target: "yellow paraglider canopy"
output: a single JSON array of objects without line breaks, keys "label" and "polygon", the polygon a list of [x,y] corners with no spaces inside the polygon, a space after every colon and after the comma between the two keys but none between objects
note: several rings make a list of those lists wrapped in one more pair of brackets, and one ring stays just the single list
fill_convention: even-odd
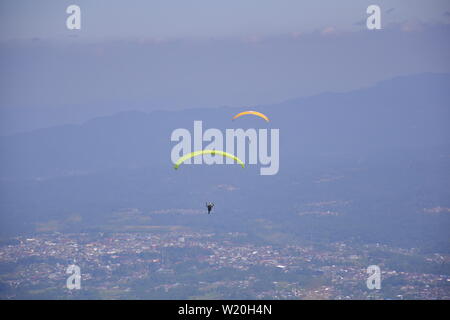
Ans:
[{"label": "yellow paraglider canopy", "polygon": [[269,122],[269,118],[267,116],[260,112],[254,111],[246,111],[239,113],[235,115],[232,119],[233,120],[244,115],[249,115],[247,114],[254,115],[260,117],[268,122]]},{"label": "yellow paraglider canopy", "polygon": [[244,168],[245,164],[237,157],[229,153],[223,151],[217,150],[202,150],[198,151],[195,151],[185,155],[178,160],[174,165],[174,169],[178,169],[181,163],[190,158],[200,155],[207,154],[211,154],[213,155],[218,154],[235,160],[236,161]]}]

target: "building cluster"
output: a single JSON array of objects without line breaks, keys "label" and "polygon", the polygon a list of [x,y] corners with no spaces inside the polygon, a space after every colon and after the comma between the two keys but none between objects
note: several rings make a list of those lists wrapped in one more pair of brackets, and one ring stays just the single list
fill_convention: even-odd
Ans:
[{"label": "building cluster", "polygon": [[[219,235],[207,233],[173,231],[165,233],[96,233],[64,234],[60,233],[40,234],[33,237],[18,237],[0,247],[0,299],[21,298],[26,291],[25,298],[34,293],[37,299],[50,289],[55,290],[64,298],[69,298],[74,293],[65,286],[70,274],[66,273],[69,264],[80,266],[82,290],[94,293],[93,298],[147,298],[144,294],[136,293],[135,285],[145,282],[148,290],[167,293],[185,287],[195,286],[198,293],[204,293],[203,297],[229,297],[223,293],[242,293],[244,298],[267,299],[450,299],[450,274],[441,274],[437,271],[396,270],[388,258],[394,255],[407,258],[420,255],[415,249],[394,248],[384,245],[360,245],[339,242],[316,245],[258,245],[245,239],[245,234],[233,233]],[[376,263],[381,269],[381,290],[369,290],[366,284],[368,278],[367,267]],[[446,265],[448,270],[449,257],[441,254],[423,255],[423,265]],[[182,298],[195,298],[188,296]]]}]

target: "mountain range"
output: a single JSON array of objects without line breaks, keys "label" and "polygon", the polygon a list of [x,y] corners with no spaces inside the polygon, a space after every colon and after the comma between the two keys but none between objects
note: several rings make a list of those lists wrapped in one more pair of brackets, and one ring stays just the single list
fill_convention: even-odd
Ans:
[{"label": "mountain range", "polygon": [[[447,231],[450,226],[450,128],[450,74],[432,74],[428,73],[398,77],[381,82],[374,86],[343,93],[328,93],[290,100],[273,105],[262,105],[254,108],[270,117],[269,124],[259,118],[248,116],[232,121],[233,115],[246,109],[225,107],[144,113],[131,111],[93,119],[82,124],[68,124],[0,137],[1,236],[46,231],[101,230],[118,227],[136,229],[145,226],[174,226],[212,230],[249,232],[259,237],[268,234],[281,238],[336,240],[349,238],[375,242],[394,242],[399,245],[441,248],[450,248]],[[202,120],[204,128],[280,129],[280,171],[275,176],[259,176],[259,165],[247,165],[244,170],[238,166],[184,166],[177,170],[172,167],[170,152],[175,143],[170,140],[172,131],[180,127],[193,131],[194,120]],[[215,215],[207,216],[203,214],[205,200],[216,202]]]}]

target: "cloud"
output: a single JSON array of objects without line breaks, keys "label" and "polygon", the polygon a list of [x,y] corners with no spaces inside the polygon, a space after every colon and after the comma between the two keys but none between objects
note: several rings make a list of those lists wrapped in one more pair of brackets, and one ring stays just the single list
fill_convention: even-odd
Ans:
[{"label": "cloud", "polygon": [[396,8],[391,8],[387,10],[386,9],[385,13],[388,14],[392,13],[395,9]]},{"label": "cloud", "polygon": [[411,32],[424,30],[428,25],[420,20],[414,19],[415,20],[410,20],[406,21],[401,24],[400,29],[405,32]]},{"label": "cloud", "polygon": [[330,26],[325,28],[324,28],[321,33],[323,35],[332,35],[337,33],[335,28]]},{"label": "cloud", "polygon": [[239,189],[235,186],[226,184],[221,184],[216,186],[218,190],[219,189],[227,191],[235,191]]},{"label": "cloud", "polygon": [[366,25],[366,19],[362,19],[362,20],[357,21],[352,25],[358,26],[362,26]]},{"label": "cloud", "polygon": [[295,39],[299,38],[303,36],[303,33],[301,32],[292,32],[291,35],[291,37]]},{"label": "cloud", "polygon": [[261,36],[257,36],[253,35],[255,36],[250,36],[245,38],[244,41],[246,43],[260,43],[264,40],[263,39]]},{"label": "cloud", "polygon": [[155,210],[150,212],[150,214],[179,214],[183,215],[200,214],[204,213],[204,210],[195,209],[183,208],[171,208],[169,209]]}]

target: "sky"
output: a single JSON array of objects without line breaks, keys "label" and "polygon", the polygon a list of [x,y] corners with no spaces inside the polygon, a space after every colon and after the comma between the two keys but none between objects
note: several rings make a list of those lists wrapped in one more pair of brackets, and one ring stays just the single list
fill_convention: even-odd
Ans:
[{"label": "sky", "polygon": [[0,5],[1,29],[1,39],[43,37],[41,38],[62,37],[71,33],[65,28],[66,8],[73,3],[80,6],[82,14],[82,29],[79,35],[88,38],[120,37],[177,38],[193,37],[264,36],[295,32],[308,32],[329,27],[348,30],[358,28],[358,22],[366,18],[366,8],[373,3],[379,5],[384,13],[383,20],[388,23],[419,19],[430,23],[449,22],[450,3],[446,0],[389,0],[385,1],[349,0],[310,0],[306,1],[292,0],[229,0],[225,1],[213,0],[133,0],[129,1],[119,0],[72,0],[68,1],[30,0],[2,0]]},{"label": "sky", "polygon": [[[434,0],[375,1],[381,8],[382,30],[368,30],[365,25],[366,9],[373,1],[350,1],[232,0],[228,1],[204,0],[139,1],[95,0],[48,1],[2,0],[0,4],[0,135],[8,134],[61,124],[82,122],[95,117],[130,110],[154,111],[227,106],[239,107],[276,104],[289,99],[332,91],[339,92],[355,90],[394,77],[425,72],[450,73],[450,2]],[[75,3],[81,7],[81,30],[67,30],[66,25],[66,7]]]}]

